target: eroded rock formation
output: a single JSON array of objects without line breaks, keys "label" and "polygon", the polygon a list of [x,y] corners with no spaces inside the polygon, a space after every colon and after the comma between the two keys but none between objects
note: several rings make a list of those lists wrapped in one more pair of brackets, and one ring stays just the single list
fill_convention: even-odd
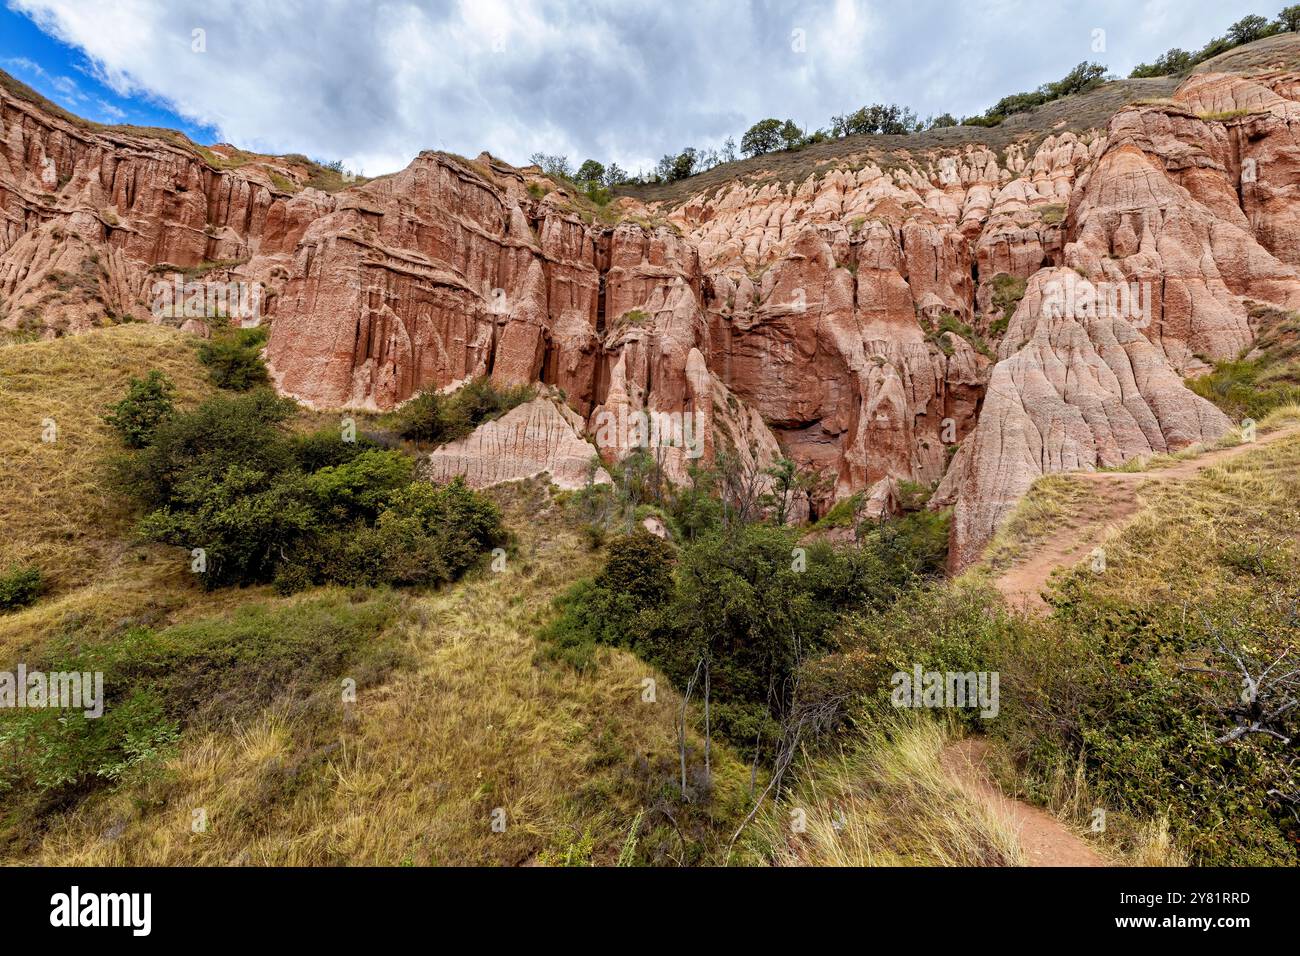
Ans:
[{"label": "eroded rock formation", "polygon": [[427,459],[423,473],[432,480],[443,481],[462,475],[473,488],[547,475],[556,486],[574,490],[589,484],[608,484],[611,478],[604,469],[595,465],[592,445],[582,438],[583,420],[554,396],[544,395],[520,405],[498,419],[485,423],[465,439],[440,446]]},{"label": "eroded rock formation", "polygon": [[821,478],[814,510],[859,492],[886,508],[901,480],[940,486],[932,502],[956,505],[956,563],[971,561],[1034,477],[1057,470],[1100,467],[1218,437],[1230,423],[1184,387],[1182,379],[1251,345],[1247,301],[1300,309],[1300,74],[1276,70],[1255,75],[1194,74],[1168,99],[1124,107],[1103,130],[1029,132],[1012,144],[899,149],[876,144],[813,163],[794,181],[761,169],[671,204],[622,198],[599,210],[534,168],[425,152],[400,172],[326,193],[309,185],[312,169],[288,159],[201,148],[158,133],[91,127],[0,90],[0,328],[56,335],[103,321],[150,318],[152,285],[169,271],[256,284],[272,331],[266,357],[281,391],[319,408],[389,409],[418,393],[486,375],[503,384],[543,383],[548,394],[434,455],[431,474],[467,473],[479,484],[548,471],[562,484],[584,480],[592,441],[610,463],[637,445],[637,421],[689,421],[661,458],[671,480],[724,451],[761,470],[785,454]]}]

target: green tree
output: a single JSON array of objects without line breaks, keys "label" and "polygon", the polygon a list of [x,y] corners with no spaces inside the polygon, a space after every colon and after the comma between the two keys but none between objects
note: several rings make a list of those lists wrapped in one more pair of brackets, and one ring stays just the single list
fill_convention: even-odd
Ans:
[{"label": "green tree", "polygon": [[1300,32],[1300,4],[1285,7],[1278,14],[1275,22],[1281,31],[1290,32]]},{"label": "green tree", "polygon": [[316,517],[300,482],[290,477],[280,480],[268,472],[232,463],[220,476],[196,475],[178,485],[168,506],[149,513],[141,522],[140,532],[146,538],[190,550],[203,549],[202,580],[205,587],[214,588],[231,584],[269,581],[288,544],[316,525]]},{"label": "green tree", "polygon": [[611,163],[604,170],[604,184],[608,189],[628,181],[628,173],[615,163]]},{"label": "green tree", "polygon": [[1081,62],[1060,80],[1040,88],[1040,92],[1050,100],[1091,90],[1102,83],[1106,75],[1107,67],[1098,63]]},{"label": "green tree", "polygon": [[901,135],[915,131],[919,125],[916,115],[911,109],[892,104],[874,104],[860,108],[850,114],[832,117],[832,133],[837,136],[872,134]]},{"label": "green tree", "polygon": [[279,398],[266,388],[243,394],[213,396],[189,413],[172,415],[159,423],[149,444],[134,455],[118,460],[115,469],[119,485],[150,507],[166,506],[178,494],[181,487],[199,481],[220,482],[231,466],[240,466],[273,476],[294,468],[294,457],[284,424],[297,409],[292,401]]},{"label": "green tree", "polygon": [[779,149],[781,145],[781,139],[782,121],[774,118],[767,118],[756,123],[743,135],[741,143],[741,151],[746,155],[753,156],[762,155]]},{"label": "green tree", "polygon": [[1102,64],[1081,62],[1060,80],[1042,85],[1035,91],[1014,94],[1004,97],[985,113],[985,123],[977,123],[970,119],[965,120],[964,125],[995,125],[1005,117],[1027,111],[1056,99],[1094,89],[1105,81],[1106,67]]},{"label": "green tree", "polygon": [[1140,64],[1130,73],[1130,78],[1157,77],[1184,73],[1194,65],[1194,58],[1192,54],[1179,48],[1172,48],[1158,58],[1151,64]]},{"label": "green tree", "polygon": [[606,171],[604,165],[593,159],[587,159],[579,168],[575,178],[577,182],[583,185],[598,184],[603,183]]},{"label": "green tree", "polygon": [[116,404],[109,406],[105,421],[117,431],[126,447],[134,449],[142,448],[151,441],[155,430],[161,422],[173,413],[174,386],[159,370],[151,370],[144,379],[131,378],[126,396]]},{"label": "green tree", "polygon": [[214,330],[212,337],[199,347],[199,361],[208,368],[210,381],[218,387],[243,392],[268,383],[269,377],[260,353],[267,340],[267,327],[242,328],[226,326]]},{"label": "green tree", "polygon": [[697,151],[692,147],[687,147],[676,156],[672,158],[668,177],[669,181],[677,181],[687,178],[693,174],[698,157]]},{"label": "green tree", "polygon": [[784,457],[766,471],[773,480],[773,490],[770,496],[770,504],[773,510],[773,517],[777,525],[785,525],[793,494],[799,481],[799,475],[796,463],[792,460]]},{"label": "green tree", "polygon": [[782,126],[780,131],[780,135],[784,149],[792,149],[802,144],[804,140],[804,135],[802,130],[791,120],[787,119]]},{"label": "green tree", "polygon": [[1267,19],[1258,15],[1247,15],[1228,27],[1227,37],[1235,45],[1241,45],[1253,42],[1266,36],[1273,32]]},{"label": "green tree", "polygon": [[538,152],[529,157],[532,164],[541,168],[543,173],[553,178],[564,179],[571,179],[573,174],[571,166],[567,156],[546,154]]}]

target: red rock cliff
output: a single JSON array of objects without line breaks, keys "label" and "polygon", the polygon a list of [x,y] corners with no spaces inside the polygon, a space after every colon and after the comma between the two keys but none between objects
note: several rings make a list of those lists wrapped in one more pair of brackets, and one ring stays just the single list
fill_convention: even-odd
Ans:
[{"label": "red rock cliff", "polygon": [[[533,169],[424,152],[402,172],[328,193],[307,186],[312,170],[290,158],[254,156],[226,147],[202,148],[156,132],[93,127],[0,90],[0,327],[63,335],[99,321],[149,317],[151,284],[174,267],[259,285],[272,331],[266,356],[279,389],[316,407],[387,409],[417,393],[483,374],[505,383],[544,382],[573,415],[537,408],[516,417],[529,434],[495,434],[465,447],[532,448],[540,435],[560,434],[566,463],[581,458],[572,436],[646,412],[698,414],[708,457],[728,444],[766,464],[783,451],[826,478],[817,506],[863,491],[885,501],[897,479],[940,485],[935,504],[955,504],[956,563],[971,561],[1033,478],[1051,471],[1100,467],[1218,437],[1230,424],[1182,385],[1183,377],[1249,346],[1248,301],[1300,309],[1300,75],[1276,70],[1251,76],[1208,73],[1188,78],[1169,99],[1124,107],[1102,131],[1028,133],[1000,149],[974,144],[892,151],[870,143],[792,176],[759,170],[673,203],[622,199],[595,211]],[[1078,308],[1077,297],[1116,295],[1130,296],[1118,312]],[[674,451],[668,472],[682,477],[688,460]]]}]

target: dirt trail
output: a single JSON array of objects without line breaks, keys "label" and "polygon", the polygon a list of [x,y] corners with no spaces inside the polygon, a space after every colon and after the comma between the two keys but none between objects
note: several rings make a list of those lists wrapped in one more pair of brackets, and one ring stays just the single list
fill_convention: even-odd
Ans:
[{"label": "dirt trail", "polygon": [[943,767],[958,784],[985,804],[1017,833],[1028,866],[1036,867],[1071,866],[1094,867],[1111,865],[1099,853],[1044,810],[1005,796],[989,778],[986,764],[989,746],[981,739],[967,739],[950,745],[944,750],[941,760]]},{"label": "dirt trail", "polygon": [[1001,573],[994,583],[1011,605],[1045,615],[1050,609],[1041,594],[1053,570],[1070,566],[1084,559],[1115,530],[1123,526],[1142,506],[1138,488],[1148,482],[1173,482],[1192,478],[1207,468],[1218,465],[1270,443],[1300,434],[1300,426],[1291,426],[1259,437],[1258,441],[1210,451],[1165,467],[1141,472],[1070,472],[1069,477],[1085,484],[1087,495],[1069,523],[1058,527],[1045,539],[1031,546],[1031,552]]}]

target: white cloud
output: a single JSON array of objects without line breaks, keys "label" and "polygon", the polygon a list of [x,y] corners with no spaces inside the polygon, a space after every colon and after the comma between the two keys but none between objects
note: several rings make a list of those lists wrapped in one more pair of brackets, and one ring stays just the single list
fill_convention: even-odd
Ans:
[{"label": "white cloud", "polygon": [[[956,5],[940,0],[811,0],[795,5],[769,0],[715,4],[700,0],[459,0],[386,0],[370,4],[343,0],[7,0],[52,35],[84,51],[98,77],[120,95],[153,97],[242,147],[340,160],[371,175],[400,168],[424,147],[475,155],[482,148],[518,163],[535,151],[612,160],[633,171],[687,145],[714,146],[766,115],[788,117],[812,128],[868,102],[899,102],[926,114],[978,112],[1000,97],[1057,78],[1082,59],[1101,60],[1119,74],[1175,45],[1196,48],[1256,5],[1252,0],[1096,0],[983,0]],[[1106,30],[1107,52],[1092,51],[1093,29]],[[205,31],[206,53],[191,52],[195,29]],[[804,30],[805,49],[791,41],[795,29]]]},{"label": "white cloud", "polygon": [[67,100],[71,100],[75,102],[85,102],[88,98],[73,79],[64,75],[54,75],[45,70],[41,65],[26,57],[12,57],[0,61],[9,69],[31,77],[38,77],[46,82],[59,94]]},{"label": "white cloud", "polygon": [[101,114],[108,122],[115,123],[119,123],[126,119],[127,115],[125,111],[102,98],[96,98],[95,102]]}]

